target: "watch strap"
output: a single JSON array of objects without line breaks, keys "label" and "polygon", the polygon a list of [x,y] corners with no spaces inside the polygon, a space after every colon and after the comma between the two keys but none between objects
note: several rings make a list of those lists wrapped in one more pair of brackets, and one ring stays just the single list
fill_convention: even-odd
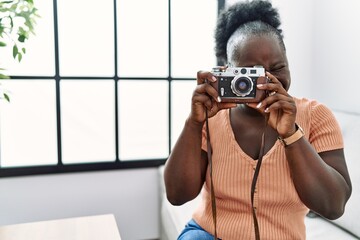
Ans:
[{"label": "watch strap", "polygon": [[286,138],[282,138],[279,136],[278,138],[280,142],[281,142],[284,147],[288,146],[297,141],[305,135],[303,130],[300,126],[295,123],[296,129],[295,133],[290,136]]}]

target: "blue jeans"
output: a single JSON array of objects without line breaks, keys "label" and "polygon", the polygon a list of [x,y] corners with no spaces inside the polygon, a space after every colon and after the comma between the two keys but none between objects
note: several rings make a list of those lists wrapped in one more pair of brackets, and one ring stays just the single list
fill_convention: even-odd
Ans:
[{"label": "blue jeans", "polygon": [[184,229],[181,233],[178,238],[178,240],[214,240],[214,236],[209,233],[202,228],[192,219],[187,224]]}]

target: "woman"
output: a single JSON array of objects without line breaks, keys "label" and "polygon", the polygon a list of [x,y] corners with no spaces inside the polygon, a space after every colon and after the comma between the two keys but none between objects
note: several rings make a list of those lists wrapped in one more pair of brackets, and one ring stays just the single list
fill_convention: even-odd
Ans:
[{"label": "woman", "polygon": [[[219,239],[255,239],[254,223],[257,219],[261,239],[305,239],[305,230],[304,219],[309,209],[329,219],[336,219],[343,214],[345,205],[351,194],[351,183],[344,156],[341,131],[331,111],[325,106],[317,101],[292,97],[288,93],[291,81],[289,68],[278,13],[268,1],[255,0],[250,2],[241,2],[232,6],[220,15],[215,33],[217,57],[232,67],[252,67],[259,64],[265,68],[268,82],[256,85],[258,89],[270,93],[258,103],[235,104],[222,102],[218,93],[213,86],[217,80],[211,72],[201,71],[197,74],[197,86],[193,94],[191,111],[183,130],[166,163],[164,176],[168,200],[175,205],[180,205],[195,198],[202,190],[202,202],[178,239],[213,239],[216,231]],[[207,137],[205,120],[208,115],[209,121],[209,129],[212,154],[212,180],[209,174],[209,161],[207,151]],[[250,191],[258,158],[264,156],[252,200]],[[211,197],[211,179],[214,185],[216,204],[216,229],[214,225]],[[260,154],[262,147],[265,154]],[[264,135],[264,145],[261,144]],[[256,216],[254,220],[253,208]]]}]

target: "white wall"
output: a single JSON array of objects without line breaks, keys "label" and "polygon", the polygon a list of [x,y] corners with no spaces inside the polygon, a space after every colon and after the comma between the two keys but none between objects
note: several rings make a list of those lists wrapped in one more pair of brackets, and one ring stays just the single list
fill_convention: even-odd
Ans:
[{"label": "white wall", "polygon": [[360,64],[360,28],[358,23],[360,22],[360,1],[356,0],[346,0],[342,1],[334,0],[316,0],[314,3],[314,9],[315,17],[313,33],[313,53],[312,55],[314,64],[312,68],[313,76],[311,84],[312,88],[311,96],[315,97],[333,108],[346,111],[360,113],[360,96],[359,92],[360,86],[359,74]]},{"label": "white wall", "polygon": [[273,0],[273,5],[279,8],[285,39],[292,78],[292,84],[289,92],[294,96],[316,99],[330,107],[330,108],[349,112],[360,113],[360,95],[357,90],[360,89],[360,83],[358,75],[360,66],[360,28],[358,24],[360,21],[360,1],[356,0],[346,0],[342,1],[334,0],[298,0],[294,1],[282,0]]},{"label": "white wall", "polygon": [[[273,5],[279,9],[284,35],[284,40],[287,47],[287,52],[292,78],[292,83],[289,93],[294,96],[312,98],[324,103],[328,106],[334,109],[350,112],[360,113],[360,94],[357,92],[360,87],[360,83],[358,75],[360,66],[360,28],[358,24],[360,21],[360,1],[356,0],[346,0],[342,1],[336,0],[272,0]],[[230,4],[238,0],[228,0]]]},{"label": "white wall", "polygon": [[151,239],[159,238],[159,226],[158,222],[159,214],[159,208],[158,173],[156,167],[151,169],[123,170],[70,174],[47,175],[37,176],[5,178],[0,179],[0,225],[73,217],[102,214],[114,213],[123,240]]},{"label": "white wall", "polygon": [[310,97],[311,89],[311,82],[308,80],[312,78],[311,72],[307,70],[312,68],[312,35],[313,13],[313,0],[298,0],[294,1],[284,0],[273,0],[272,2],[275,7],[278,8],[282,24],[280,27],[283,30],[284,40],[287,50],[287,55],[291,73],[292,82],[289,91],[291,95],[299,97]]}]

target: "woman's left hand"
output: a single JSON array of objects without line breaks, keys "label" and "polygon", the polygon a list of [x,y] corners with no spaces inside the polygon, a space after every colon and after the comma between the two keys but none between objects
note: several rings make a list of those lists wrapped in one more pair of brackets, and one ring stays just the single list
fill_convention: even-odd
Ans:
[{"label": "woman's left hand", "polygon": [[267,91],[269,94],[265,99],[258,103],[249,103],[248,106],[256,109],[264,114],[269,114],[268,124],[275,129],[278,133],[280,137],[285,138],[292,135],[296,130],[295,124],[296,116],[297,111],[295,102],[293,99],[284,88],[280,81],[276,77],[267,71],[265,75],[269,78],[269,82],[264,84],[258,84],[257,87],[258,89]]}]

